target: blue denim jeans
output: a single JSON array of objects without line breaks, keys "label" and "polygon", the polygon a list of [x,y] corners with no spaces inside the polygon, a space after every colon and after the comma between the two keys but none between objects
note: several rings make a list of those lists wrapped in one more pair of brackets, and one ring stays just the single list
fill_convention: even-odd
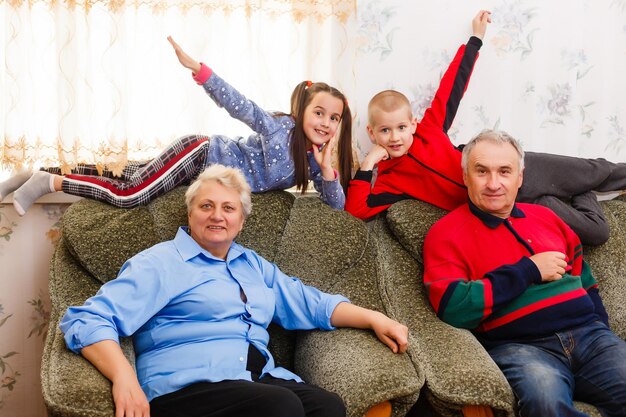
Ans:
[{"label": "blue denim jeans", "polygon": [[595,405],[604,417],[626,417],[626,342],[614,334],[604,323],[598,321],[548,336],[519,343],[507,343],[487,348],[490,355],[505,375],[518,399],[520,417],[546,417],[587,416],[573,407],[573,399]]}]

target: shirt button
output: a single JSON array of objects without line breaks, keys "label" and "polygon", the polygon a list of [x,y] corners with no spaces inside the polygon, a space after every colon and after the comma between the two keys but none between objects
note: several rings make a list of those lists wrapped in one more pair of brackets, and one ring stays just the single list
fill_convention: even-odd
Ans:
[{"label": "shirt button", "polygon": [[243,359],[245,358],[241,357],[239,358],[240,362],[243,362],[245,360]]}]

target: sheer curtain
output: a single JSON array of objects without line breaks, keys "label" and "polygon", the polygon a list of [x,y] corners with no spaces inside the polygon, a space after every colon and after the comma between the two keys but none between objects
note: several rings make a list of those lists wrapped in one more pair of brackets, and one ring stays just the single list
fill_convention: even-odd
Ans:
[{"label": "sheer curtain", "polygon": [[166,38],[170,34],[193,57],[206,63],[245,94],[266,109],[288,111],[291,89],[302,79],[322,79],[331,82],[335,51],[348,59],[336,37],[345,37],[345,24],[356,11],[355,0],[211,0],[207,1],[163,0],[127,1],[121,0],[19,1],[0,1],[0,18],[5,28],[0,48],[5,58],[2,68],[0,163],[5,169],[23,165],[61,166],[65,172],[78,162],[88,162],[120,170],[128,160],[148,159],[176,137],[191,133],[217,133],[242,134],[243,125],[228,118],[211,103],[178,62]]},{"label": "sheer curtain", "polygon": [[[0,180],[20,165],[60,166],[66,170],[81,161],[119,169],[128,161],[151,158],[175,138],[189,133],[246,135],[249,129],[215,106],[178,61],[166,38],[170,34],[192,56],[206,63],[238,89],[267,110],[288,111],[291,90],[304,79],[326,81],[342,89],[355,86],[351,80],[354,53],[348,46],[347,32],[356,11],[355,0],[230,0],[164,1],[33,0],[0,0],[0,51],[5,60],[0,63]],[[50,258],[59,233],[59,220],[67,205],[38,203],[23,217],[19,217],[7,199],[0,204],[0,416],[42,417],[46,415],[39,378],[42,349],[49,319],[48,274]]]}]

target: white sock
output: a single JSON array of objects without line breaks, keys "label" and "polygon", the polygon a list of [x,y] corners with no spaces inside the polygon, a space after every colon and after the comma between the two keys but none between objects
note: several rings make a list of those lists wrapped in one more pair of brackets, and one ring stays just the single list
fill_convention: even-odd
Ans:
[{"label": "white sock", "polygon": [[32,176],[32,171],[28,170],[23,170],[12,176],[8,179],[0,183],[0,201],[2,201],[6,196],[20,187]]},{"label": "white sock", "polygon": [[626,190],[616,190],[618,191],[603,192],[599,192],[593,191],[596,195],[598,201],[604,201],[611,200],[622,195],[626,195]]},{"label": "white sock", "polygon": [[15,191],[13,197],[13,206],[20,216],[24,216],[26,212],[35,201],[42,196],[55,191],[54,186],[54,177],[52,174],[42,171],[37,171],[32,175],[30,179]]}]

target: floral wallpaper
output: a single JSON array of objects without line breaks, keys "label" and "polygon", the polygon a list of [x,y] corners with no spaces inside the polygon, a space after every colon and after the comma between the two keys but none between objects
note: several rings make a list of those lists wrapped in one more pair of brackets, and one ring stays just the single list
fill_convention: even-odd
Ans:
[{"label": "floral wallpaper", "polygon": [[[1,372],[0,387],[0,411],[5,404],[5,396],[6,398],[11,390],[12,392],[20,374],[11,364],[11,357],[19,353],[15,351],[0,352],[0,368]],[[14,314],[6,314],[3,305],[0,303],[0,329]]]},{"label": "floral wallpaper", "polygon": [[498,56],[503,56],[510,53],[519,54],[521,60],[527,57],[532,51],[532,47],[533,35],[538,29],[533,19],[536,15],[534,8],[524,6],[521,1],[513,1],[496,5],[491,12],[498,18],[497,31],[492,38],[491,42]]},{"label": "floral wallpaper", "polygon": [[55,244],[59,237],[59,220],[67,205],[54,204],[36,205],[25,217],[20,218],[9,204],[0,204],[0,262],[2,274],[0,280],[0,416],[41,417],[47,415],[41,394],[39,374],[41,355],[50,317],[50,303],[48,293],[48,271],[50,258]]},{"label": "floral wallpaper", "polygon": [[389,27],[389,22],[396,13],[398,8],[388,6],[384,3],[378,2],[363,2],[359,5],[358,14],[358,27],[355,41],[359,53],[366,54],[377,54],[380,60],[386,59],[392,51],[392,47],[394,32],[399,28],[395,27]]},{"label": "floral wallpaper", "polygon": [[570,1],[510,0],[474,1],[445,0],[434,3],[423,0],[408,2],[397,0],[362,0],[357,2],[355,68],[355,91],[347,93],[356,104],[355,134],[359,156],[363,157],[372,146],[365,130],[368,101],[376,92],[390,88],[400,91],[409,97],[414,114],[419,120],[432,100],[440,79],[458,48],[471,34],[471,20],[481,8],[492,11],[492,22],[489,26],[469,85],[449,134],[455,144],[464,143],[484,128],[501,128],[518,138],[528,150],[586,157],[603,157],[616,162],[626,162],[626,110],[620,92],[626,92],[626,0],[596,1],[590,0]]}]

